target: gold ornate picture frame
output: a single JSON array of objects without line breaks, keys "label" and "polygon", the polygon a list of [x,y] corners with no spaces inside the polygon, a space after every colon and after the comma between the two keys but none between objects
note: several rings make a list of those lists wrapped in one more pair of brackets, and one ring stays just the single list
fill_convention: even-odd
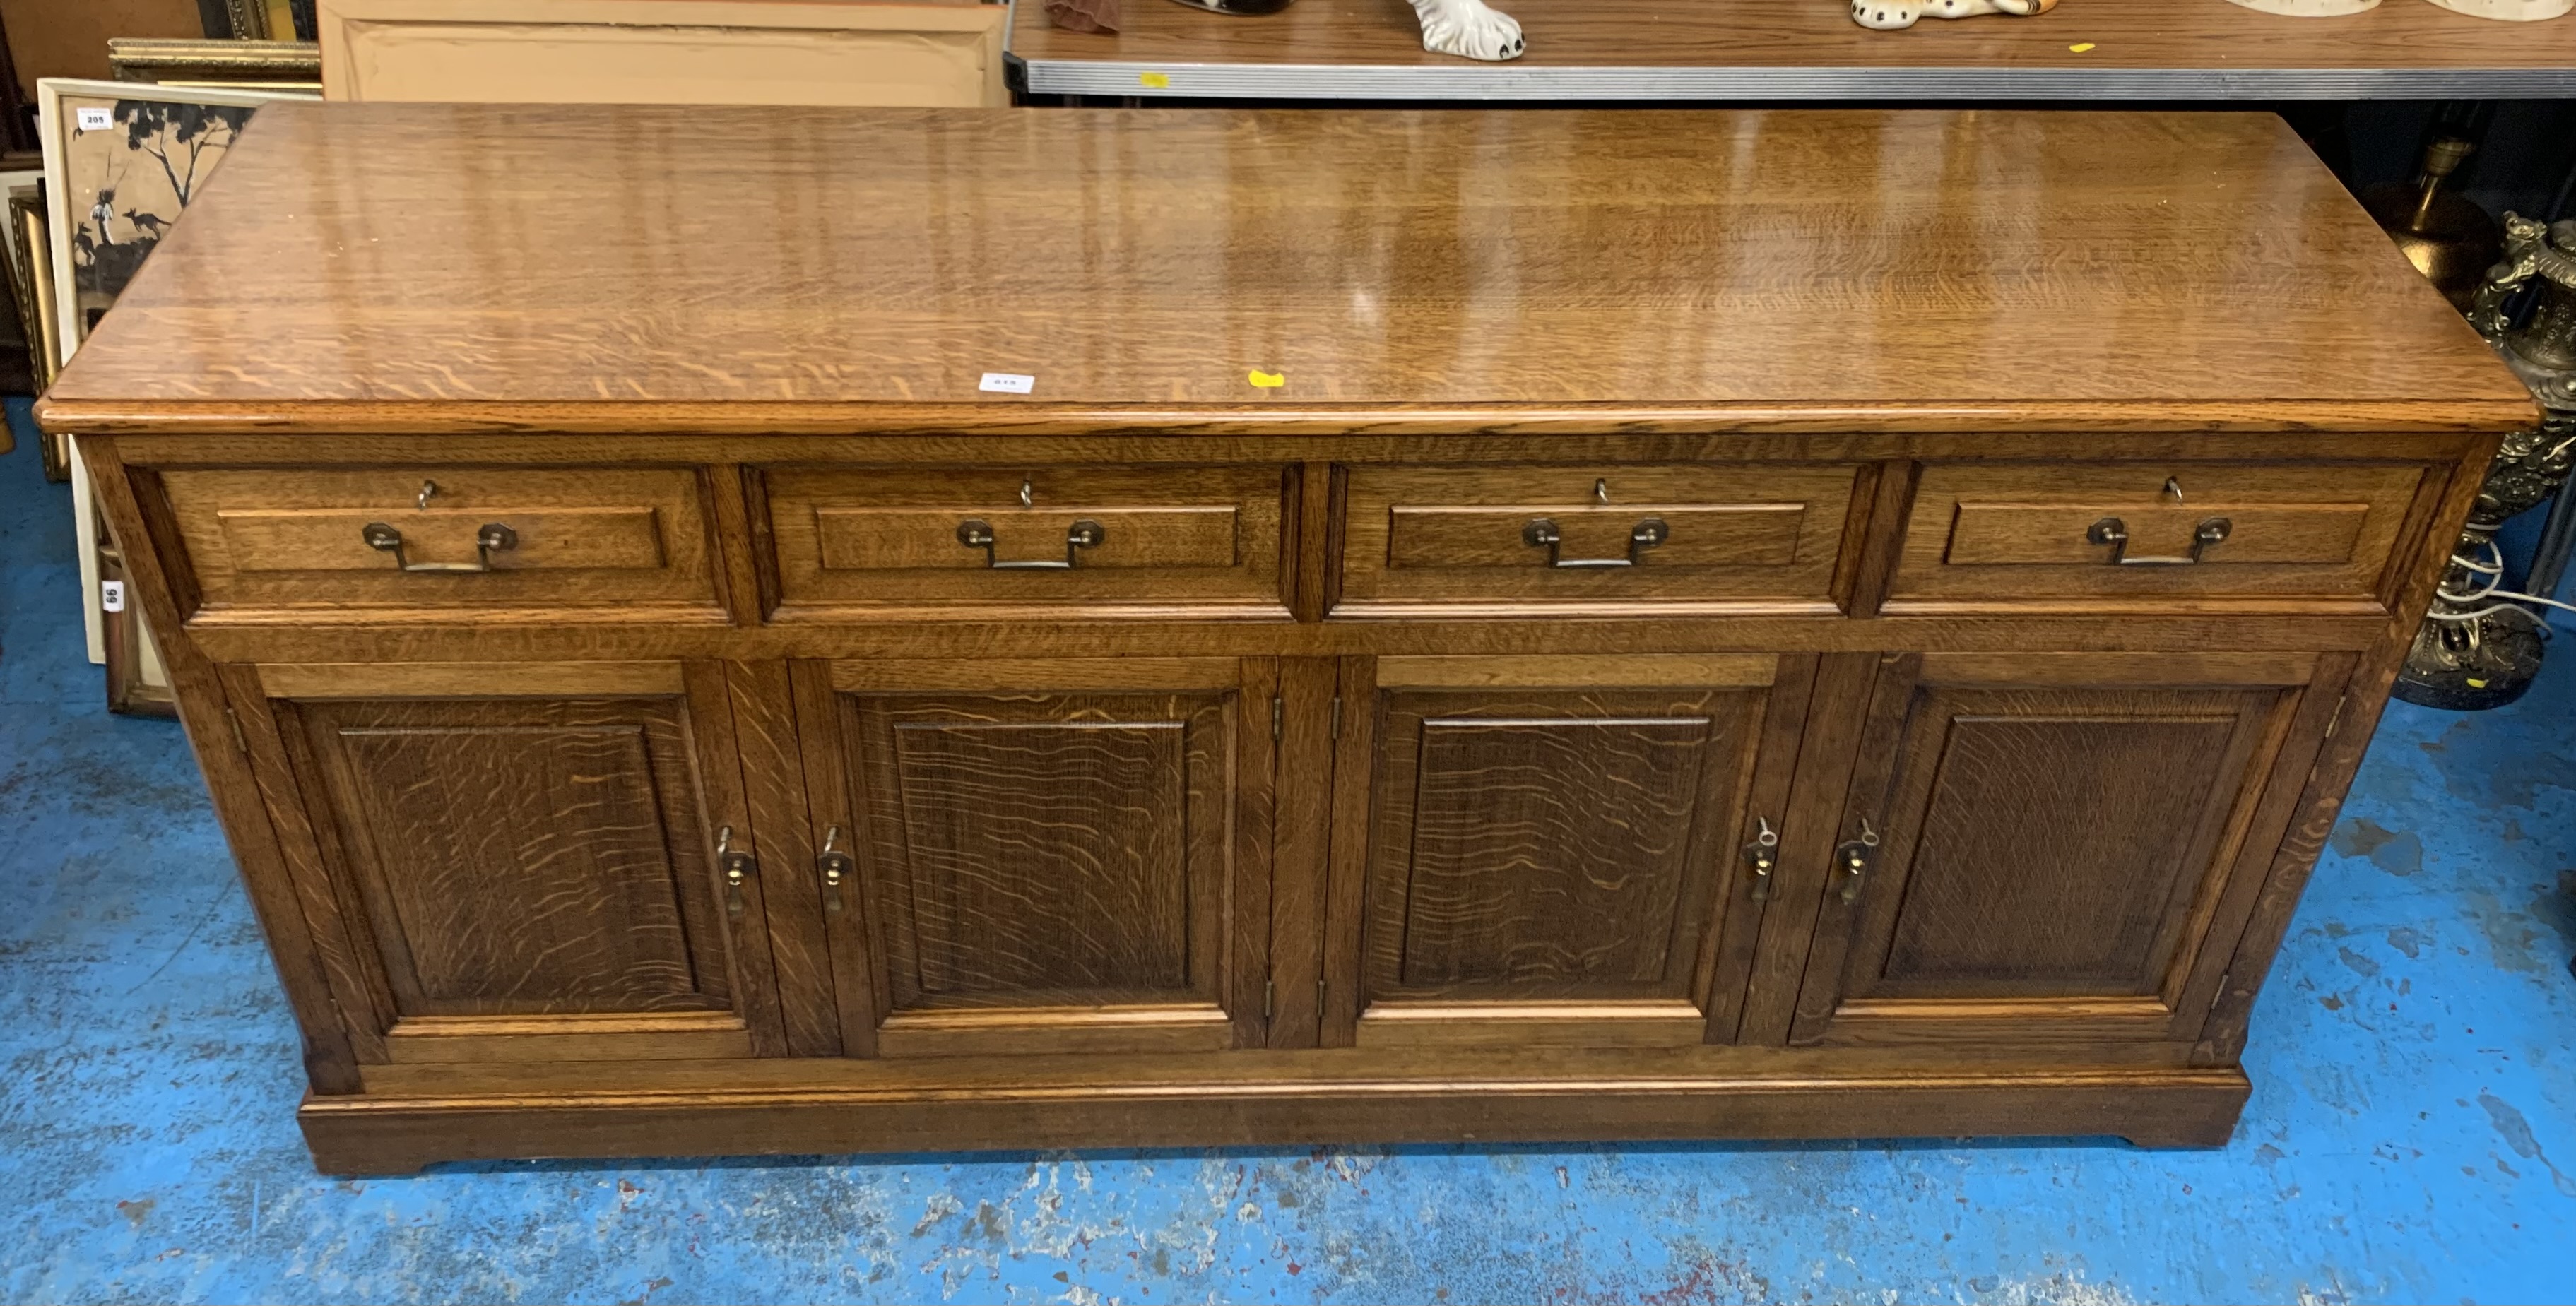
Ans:
[{"label": "gold ornate picture frame", "polygon": [[302,41],[138,38],[112,38],[109,42],[109,63],[116,80],[180,87],[219,87],[319,94],[321,85],[320,45]]}]

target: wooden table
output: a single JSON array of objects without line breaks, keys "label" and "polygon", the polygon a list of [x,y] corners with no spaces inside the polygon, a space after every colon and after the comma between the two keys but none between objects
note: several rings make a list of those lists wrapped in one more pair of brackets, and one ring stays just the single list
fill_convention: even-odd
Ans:
[{"label": "wooden table", "polygon": [[1997,100],[2245,100],[2561,97],[2576,95],[2576,17],[2530,24],[2473,19],[2418,0],[2388,0],[2375,10],[2336,19],[2284,19],[2218,0],[2073,0],[2037,19],[1926,20],[1902,33],[1860,29],[1838,0],[1513,0],[1500,6],[1523,24],[1530,53],[1508,64],[1483,64],[1422,51],[1413,11],[1401,0],[1302,0],[1277,15],[1233,19],[1162,0],[1128,0],[1125,30],[1111,37],[1053,29],[1033,5],[1015,14],[1008,46],[1019,88],[1035,95],[1261,99],[1714,101]]},{"label": "wooden table", "polygon": [[401,1170],[436,1158],[1447,1139],[2095,1134],[2204,1145],[2226,1138],[2249,1086],[2237,1063],[2254,997],[2499,434],[2533,418],[2524,391],[2275,118],[2233,114],[1004,112],[271,105],[50,393],[41,420],[80,438],[305,1036],[305,1133],[328,1171]]}]

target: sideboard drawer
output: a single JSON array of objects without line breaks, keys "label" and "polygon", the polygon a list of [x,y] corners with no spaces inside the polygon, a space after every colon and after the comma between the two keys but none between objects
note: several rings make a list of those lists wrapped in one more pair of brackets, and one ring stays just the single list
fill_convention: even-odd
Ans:
[{"label": "sideboard drawer", "polygon": [[653,609],[718,612],[700,475],[691,467],[171,468],[154,473],[187,557],[198,611],[269,609],[457,610],[603,608],[650,616]]},{"label": "sideboard drawer", "polygon": [[1153,614],[1219,608],[1285,615],[1281,593],[1284,505],[1292,481],[1281,464],[1203,466],[893,467],[775,467],[761,475],[778,612],[857,607],[928,609],[935,613],[989,615],[994,609],[1120,609]]},{"label": "sideboard drawer", "polygon": [[1547,605],[1555,607],[1762,603],[1828,608],[1859,469],[1853,464],[1683,464],[1360,467],[1348,472],[1346,539],[1337,611],[1347,615],[1439,605]]},{"label": "sideboard drawer", "polygon": [[2069,462],[1962,462],[1925,465],[1915,491],[1903,555],[1891,587],[1887,610],[2188,599],[2313,600],[2348,609],[2382,607],[2394,545],[2425,487],[2426,465],[2410,462],[2232,463]]}]

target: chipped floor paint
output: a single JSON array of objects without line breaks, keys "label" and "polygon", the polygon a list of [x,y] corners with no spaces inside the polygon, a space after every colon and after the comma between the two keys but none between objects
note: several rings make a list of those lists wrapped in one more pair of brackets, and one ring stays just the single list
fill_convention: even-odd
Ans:
[{"label": "chipped floor paint", "polygon": [[1969,1301],[1998,1302],[2565,1300],[2576,1294],[2576,926],[2576,643],[2561,641],[2542,687],[2515,709],[2456,717],[2393,704],[2257,1014],[2249,1066],[2256,1092],[2233,1143],[2217,1152],[2146,1152],[2117,1143],[1344,1148],[770,1161],[448,1166],[408,1179],[344,1182],[315,1177],[291,1120],[301,1084],[287,1012],[176,727],[107,717],[79,645],[66,494],[38,481],[32,439],[0,462],[0,1023],[11,1088],[0,1111],[0,1300],[273,1302],[1170,1301],[1501,1302]]}]

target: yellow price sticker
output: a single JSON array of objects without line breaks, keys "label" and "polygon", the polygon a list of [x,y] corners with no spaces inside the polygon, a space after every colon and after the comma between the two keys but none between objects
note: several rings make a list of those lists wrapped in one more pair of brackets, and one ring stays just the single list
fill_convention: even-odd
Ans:
[{"label": "yellow price sticker", "polygon": [[2070,51],[2076,53],[2085,53],[2097,48],[2095,43],[2089,42],[2075,43],[2069,46]]},{"label": "yellow price sticker", "polygon": [[1249,384],[1257,388],[1279,388],[1285,385],[1284,373],[1264,372],[1256,369],[1248,371]]},{"label": "yellow price sticker", "polygon": [[1169,89],[1171,80],[1167,74],[1156,72],[1143,72],[1138,75],[1140,85],[1146,88],[1157,89]]}]

